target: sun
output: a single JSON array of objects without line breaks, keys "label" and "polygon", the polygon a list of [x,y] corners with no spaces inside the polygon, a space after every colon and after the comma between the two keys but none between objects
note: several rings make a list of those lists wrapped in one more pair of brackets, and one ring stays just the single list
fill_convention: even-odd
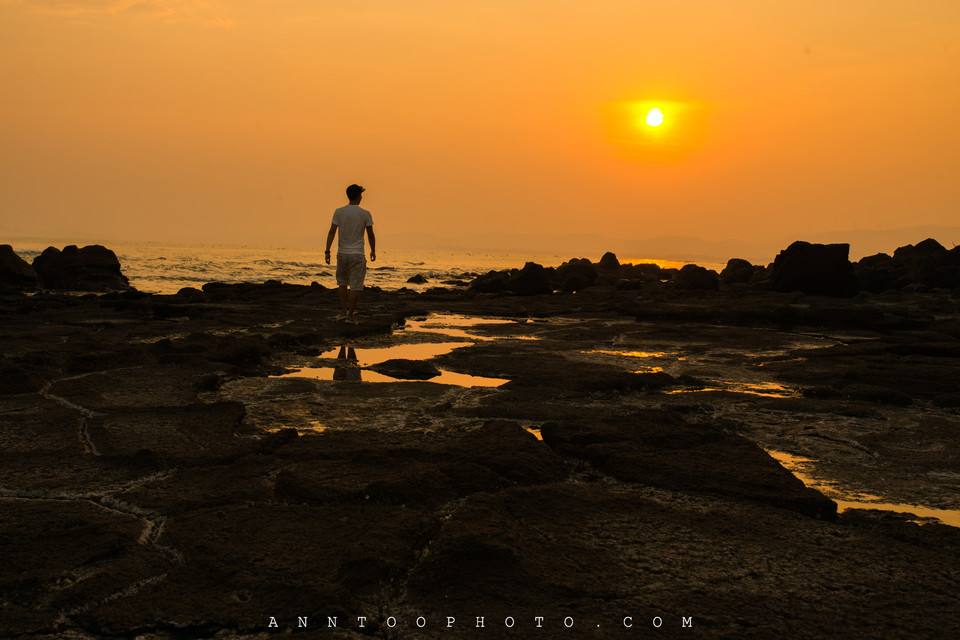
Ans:
[{"label": "sun", "polygon": [[699,145],[703,138],[705,122],[704,106],[701,101],[656,95],[644,98],[622,99],[606,103],[603,114],[604,124],[614,145],[632,156],[658,162],[685,156],[686,152]]},{"label": "sun", "polygon": [[647,111],[645,118],[646,125],[650,127],[660,127],[664,122],[664,115],[662,110],[658,107],[653,107]]}]

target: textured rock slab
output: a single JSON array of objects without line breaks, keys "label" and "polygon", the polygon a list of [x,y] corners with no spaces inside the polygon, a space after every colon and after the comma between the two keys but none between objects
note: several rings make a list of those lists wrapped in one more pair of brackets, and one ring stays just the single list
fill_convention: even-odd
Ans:
[{"label": "textured rock slab", "polygon": [[541,432],[545,442],[562,454],[587,460],[603,472],[619,479],[677,491],[690,491],[726,495],[787,508],[818,518],[831,519],[836,516],[836,504],[818,492],[807,488],[756,445],[742,437],[711,426],[688,424],[675,414],[651,411],[630,421],[584,425],[565,423],[550,423],[543,426]]},{"label": "textured rock slab", "polygon": [[113,407],[144,407],[179,406],[196,402],[196,383],[200,373],[189,368],[169,366],[142,366],[103,371],[69,378],[52,384],[51,393],[76,405],[95,411],[106,411]]},{"label": "textured rock slab", "polygon": [[116,410],[107,415],[90,418],[88,429],[89,437],[98,455],[109,457],[138,458],[151,461],[192,463],[207,462],[230,458],[253,449],[256,443],[236,437],[244,412],[243,405],[231,401],[211,404],[198,404],[181,407],[157,407]]},{"label": "textured rock slab", "polygon": [[299,615],[325,621],[327,615],[352,616],[375,613],[377,600],[388,595],[390,583],[404,575],[413,565],[420,549],[436,526],[434,520],[422,513],[384,505],[295,506],[258,504],[197,511],[170,518],[160,541],[182,551],[185,563],[169,572],[167,579],[117,603],[91,610],[85,619],[104,633],[126,634],[135,629],[172,626],[199,631],[224,628],[245,631],[263,631],[271,614],[293,625]]},{"label": "textured rock slab", "polygon": [[368,501],[404,505],[422,509],[436,508],[452,500],[480,491],[496,491],[510,486],[558,481],[568,474],[563,461],[548,448],[539,443],[528,433],[512,422],[491,422],[474,431],[438,439],[430,435],[410,435],[389,445],[389,456],[382,447],[386,442],[371,441],[363,432],[338,432],[315,438],[307,437],[284,445],[277,453],[283,456],[301,457],[308,455],[314,459],[286,466],[277,478],[277,493],[283,500],[318,504],[357,501]]},{"label": "textured rock slab", "polygon": [[71,613],[108,601],[121,594],[134,591],[147,581],[160,580],[172,564],[160,550],[141,543],[145,523],[138,518],[84,501],[0,499],[0,583],[0,632],[5,637],[54,629],[63,622],[58,620],[60,612]]},{"label": "textured rock slab", "polygon": [[[445,521],[410,578],[409,594],[415,609],[439,617],[450,614],[470,621],[482,611],[488,622],[483,636],[504,638],[536,633],[607,638],[624,637],[623,616],[633,616],[636,632],[654,632],[649,622],[655,615],[664,618],[656,637],[769,638],[784,634],[803,639],[858,637],[945,637],[960,632],[960,622],[943,614],[960,604],[952,585],[960,575],[960,562],[942,563],[942,549],[958,549],[960,535],[951,530],[914,527],[915,537],[903,537],[901,527],[877,527],[870,521],[840,525],[756,504],[609,484],[567,483],[513,489],[493,495],[477,493]],[[504,630],[501,620],[508,615],[516,617],[518,629]],[[574,616],[576,627],[569,632],[562,627],[562,615]],[[693,617],[694,631],[680,629],[682,615]],[[543,630],[534,629],[535,615],[546,616]],[[424,636],[442,637],[442,628]]]}]

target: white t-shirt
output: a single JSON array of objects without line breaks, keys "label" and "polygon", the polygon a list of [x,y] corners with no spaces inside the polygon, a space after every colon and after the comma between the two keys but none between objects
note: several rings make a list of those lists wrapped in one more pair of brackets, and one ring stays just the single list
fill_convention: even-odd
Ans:
[{"label": "white t-shirt", "polygon": [[332,219],[332,224],[337,225],[339,232],[338,254],[345,254],[364,255],[364,232],[366,227],[372,227],[373,223],[371,213],[357,205],[348,204],[335,210]]}]

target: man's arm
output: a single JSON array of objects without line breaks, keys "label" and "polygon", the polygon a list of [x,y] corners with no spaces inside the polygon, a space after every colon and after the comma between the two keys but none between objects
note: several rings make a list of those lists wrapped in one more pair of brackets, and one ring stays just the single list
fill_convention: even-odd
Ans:
[{"label": "man's arm", "polygon": [[325,252],[325,260],[326,264],[330,264],[331,260],[330,252],[332,244],[338,228],[336,224],[331,224],[327,237],[326,241]]},{"label": "man's arm", "polygon": [[372,262],[376,262],[376,239],[372,225],[366,227],[366,230],[370,246],[370,258]]}]

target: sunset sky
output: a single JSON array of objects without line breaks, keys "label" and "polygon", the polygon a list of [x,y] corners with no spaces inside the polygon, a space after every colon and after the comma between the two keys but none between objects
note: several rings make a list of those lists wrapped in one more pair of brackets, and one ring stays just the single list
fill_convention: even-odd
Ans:
[{"label": "sunset sky", "polygon": [[[913,242],[920,228],[941,228],[941,243],[960,243],[960,3],[955,0],[666,1],[622,0],[486,0],[482,2],[367,0],[0,0],[0,241],[26,236],[100,242],[140,240],[318,246],[346,185],[356,181],[369,188],[364,204],[373,211],[381,246],[588,252],[610,247],[622,255],[712,254],[768,257],[791,239],[853,239],[855,255],[875,240]],[[653,107],[663,109],[663,126],[648,127],[644,115]]]}]

